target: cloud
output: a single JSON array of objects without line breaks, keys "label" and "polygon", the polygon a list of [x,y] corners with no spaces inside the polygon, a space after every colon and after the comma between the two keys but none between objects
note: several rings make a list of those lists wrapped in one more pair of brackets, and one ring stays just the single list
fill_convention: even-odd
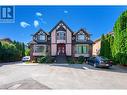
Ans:
[{"label": "cloud", "polygon": [[[40,17],[38,19],[42,22],[40,23],[47,24],[47,22],[42,18],[43,14],[40,12],[36,12],[36,16]],[[34,21],[34,25],[36,28],[39,24],[39,21],[35,20],[37,21]],[[37,26],[36,27],[36,25],[37,25]]]},{"label": "cloud", "polygon": [[69,12],[66,10],[64,10],[64,13],[67,14]]},{"label": "cloud", "polygon": [[30,24],[24,21],[22,21],[21,23],[20,21],[20,26],[24,28],[28,27],[29,25],[30,27]]},{"label": "cloud", "polygon": [[36,12],[36,16],[42,17],[43,14],[39,12]]},{"label": "cloud", "polygon": [[34,27],[38,27],[39,25],[39,21],[38,20],[34,20]]}]

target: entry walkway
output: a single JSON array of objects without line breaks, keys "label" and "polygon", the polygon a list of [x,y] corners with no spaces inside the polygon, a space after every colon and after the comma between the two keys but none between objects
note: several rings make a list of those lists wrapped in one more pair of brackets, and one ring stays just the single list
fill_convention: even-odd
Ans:
[{"label": "entry walkway", "polygon": [[65,55],[58,55],[56,58],[56,63],[62,64],[63,63],[67,63],[67,59]]}]

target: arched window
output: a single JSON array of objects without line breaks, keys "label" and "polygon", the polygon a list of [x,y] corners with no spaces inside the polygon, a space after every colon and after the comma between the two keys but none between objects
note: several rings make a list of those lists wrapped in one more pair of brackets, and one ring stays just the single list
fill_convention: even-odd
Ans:
[{"label": "arched window", "polygon": [[65,40],[65,31],[57,31],[57,40]]}]

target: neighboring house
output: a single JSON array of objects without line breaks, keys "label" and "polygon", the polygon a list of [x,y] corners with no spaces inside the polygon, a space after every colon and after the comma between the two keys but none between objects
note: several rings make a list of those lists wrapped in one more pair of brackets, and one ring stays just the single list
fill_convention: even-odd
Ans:
[{"label": "neighboring house", "polygon": [[93,46],[93,55],[95,55],[95,56],[99,54],[100,53],[101,43],[101,39],[100,38],[96,40],[95,39]]},{"label": "neighboring house", "polygon": [[31,59],[37,58],[37,57],[49,55],[50,56],[56,56],[61,55],[77,57],[82,56],[86,57],[90,57],[92,54],[92,49],[93,41],[90,40],[90,34],[83,29],[81,29],[77,32],[73,32],[63,21],[60,21],[56,26],[52,28],[50,32],[45,32],[45,31],[41,29],[33,35],[33,38],[31,42],[29,42],[30,52]]},{"label": "neighboring house", "polygon": [[[101,38],[100,38],[96,40],[95,39],[93,46],[93,55],[96,55],[94,56],[99,55],[101,46]],[[114,33],[113,31],[106,34],[107,35],[112,35],[113,37]]]},{"label": "neighboring house", "polygon": [[9,38],[3,38],[1,39],[0,40],[0,41],[4,41],[10,43],[14,42]]}]

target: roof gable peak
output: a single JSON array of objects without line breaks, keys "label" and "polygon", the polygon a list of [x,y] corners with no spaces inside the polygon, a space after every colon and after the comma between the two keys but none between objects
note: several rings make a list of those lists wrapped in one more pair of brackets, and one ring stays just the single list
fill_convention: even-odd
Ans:
[{"label": "roof gable peak", "polygon": [[60,26],[58,25],[63,26],[64,26],[68,29],[71,30],[69,31],[73,33],[73,31],[69,28],[67,24],[64,24],[66,23],[62,20],[61,20],[51,29],[50,33],[56,28],[58,27],[56,26]]},{"label": "roof gable peak", "polygon": [[78,30],[79,31],[74,34],[75,35],[76,35],[80,33],[84,33],[85,35],[90,36],[90,34],[86,31],[87,30],[82,28]]},{"label": "roof gable peak", "polygon": [[47,34],[44,30],[40,28],[38,31],[39,32],[37,32],[33,35],[36,35],[40,33],[44,33]]}]

